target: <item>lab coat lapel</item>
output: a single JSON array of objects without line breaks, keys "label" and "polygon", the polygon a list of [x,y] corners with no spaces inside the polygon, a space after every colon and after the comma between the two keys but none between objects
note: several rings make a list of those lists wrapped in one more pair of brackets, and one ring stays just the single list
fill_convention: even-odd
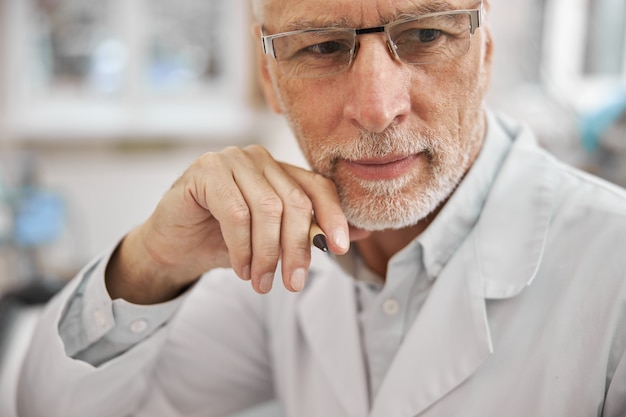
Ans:
[{"label": "lab coat lapel", "polygon": [[348,416],[355,417],[362,417],[367,415],[369,405],[364,364],[358,327],[356,301],[353,280],[345,274],[334,264],[334,269],[326,271],[311,271],[312,277],[310,284],[302,296],[297,309],[298,321],[311,351],[327,378],[329,384],[337,395],[338,400],[344,407]]},{"label": "lab coat lapel", "polygon": [[516,139],[514,146],[493,187],[473,236],[475,254],[480,267],[482,291],[487,299],[503,299],[515,297],[533,282],[539,268],[555,206],[561,179],[560,172],[556,167],[557,163],[552,156],[539,149],[535,138],[530,131],[524,130]]},{"label": "lab coat lapel", "polygon": [[492,352],[492,345],[486,318],[485,299],[479,294],[479,278],[476,274],[477,268],[470,266],[474,261],[469,248],[460,248],[459,253],[444,270],[437,279],[426,302],[413,324],[397,354],[375,398],[370,417],[411,417],[419,414],[455,388],[475,372]]},{"label": "lab coat lapel", "polygon": [[431,292],[401,346],[374,401],[370,417],[411,417],[419,415],[470,377],[489,357],[493,352],[486,311],[486,300],[507,298],[516,296],[532,283],[540,263],[553,211],[559,180],[552,158],[538,149],[534,137],[526,130],[516,138],[515,144],[493,186],[480,218],[474,228],[437,278]]}]

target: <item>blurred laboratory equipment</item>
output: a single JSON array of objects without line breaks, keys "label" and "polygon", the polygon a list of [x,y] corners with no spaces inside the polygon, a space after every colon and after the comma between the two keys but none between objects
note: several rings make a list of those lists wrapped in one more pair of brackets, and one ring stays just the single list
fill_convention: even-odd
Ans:
[{"label": "blurred laboratory equipment", "polygon": [[626,75],[626,3],[622,0],[567,1],[563,0],[546,0],[542,61],[541,59],[542,83],[550,98],[573,116],[577,147],[581,156],[579,165],[586,169],[621,185],[626,186]]},{"label": "blurred laboratory equipment", "polygon": [[36,156],[28,151],[10,155],[10,163],[5,156],[0,163],[0,201],[2,217],[0,235],[0,240],[3,250],[11,254],[10,279],[3,277],[4,286],[25,286],[51,280],[40,265],[38,252],[42,247],[55,244],[63,233],[66,225],[65,214],[65,204],[60,194],[42,186],[38,177]]},{"label": "blurred laboratory equipment", "polygon": [[131,69],[130,55],[135,42],[144,42],[141,59],[144,87],[157,91],[191,89],[223,77],[226,68],[221,57],[228,52],[219,38],[229,36],[228,32],[222,32],[220,22],[224,17],[225,3],[220,1],[190,0],[156,0],[144,3],[140,11],[134,13],[135,32],[143,31],[141,40],[135,39],[124,33],[127,29],[118,23],[120,12],[133,10],[112,0],[93,1],[79,0],[36,0],[32,5],[32,19],[37,21],[32,41],[36,45],[34,62],[38,68],[42,88],[51,89],[72,86],[77,89],[85,89],[102,94],[120,93]]},{"label": "blurred laboratory equipment", "polygon": [[0,255],[2,259],[3,269],[0,278],[0,405],[0,415],[7,415],[12,398],[5,398],[12,394],[15,387],[13,381],[7,378],[17,375],[20,363],[13,358],[21,357],[39,310],[66,282],[63,278],[49,274],[40,264],[39,252],[42,247],[55,244],[64,232],[66,224],[65,217],[65,204],[60,194],[42,187],[38,177],[36,156],[29,152],[21,152],[8,158],[5,154],[0,160]]},{"label": "blurred laboratory equipment", "polygon": [[75,142],[149,141],[156,137],[182,141],[204,141],[212,137],[224,137],[234,141],[250,128],[253,58],[250,48],[251,39],[248,0],[101,0],[4,0],[0,7],[3,20],[1,28],[9,41],[5,47],[6,68],[0,69],[8,102],[6,120],[0,127],[0,134],[10,141]]}]

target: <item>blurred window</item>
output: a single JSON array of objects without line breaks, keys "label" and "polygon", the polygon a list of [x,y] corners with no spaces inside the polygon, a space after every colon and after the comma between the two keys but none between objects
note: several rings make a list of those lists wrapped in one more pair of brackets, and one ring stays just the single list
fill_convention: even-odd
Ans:
[{"label": "blurred window", "polygon": [[[133,76],[129,61],[129,53],[138,61],[138,72],[144,86],[153,92],[190,90],[205,82],[215,82],[226,75],[227,67],[224,62],[228,52],[221,49],[231,35],[224,27],[223,22],[228,20],[228,2],[212,0],[154,0],[139,2],[135,0],[132,5],[120,6],[121,0],[31,0],[31,11],[36,30],[32,42],[37,72],[36,76],[46,88],[78,88],[103,93],[119,93],[124,87],[124,81]],[[124,27],[124,20],[131,21],[134,27],[130,30]]]},{"label": "blurred window", "polygon": [[625,60],[626,20],[626,0],[594,0],[589,2],[588,25],[588,34],[585,54],[584,75],[606,75],[613,76],[622,74],[625,70],[624,65]]},{"label": "blurred window", "polygon": [[220,22],[225,15],[223,2],[202,0],[154,0],[149,2],[150,32],[148,37],[147,64],[145,69],[148,73],[146,77],[151,88],[160,89],[192,87],[196,83],[205,79],[212,80],[224,74],[223,58],[227,52],[221,49],[220,33],[222,28]]},{"label": "blurred window", "polygon": [[0,25],[9,41],[0,58],[4,64],[1,83],[7,86],[0,101],[6,98],[6,121],[0,120],[0,135],[31,140],[70,139],[149,138],[155,136],[195,138],[241,135],[245,128],[254,79],[248,0],[1,0],[5,5]]},{"label": "blurred window", "polygon": [[89,88],[97,91],[112,92],[120,90],[125,68],[125,47],[116,34],[113,21],[111,0],[31,0],[31,18],[35,23],[31,40],[35,74],[31,74],[35,82],[45,89],[78,89]]}]

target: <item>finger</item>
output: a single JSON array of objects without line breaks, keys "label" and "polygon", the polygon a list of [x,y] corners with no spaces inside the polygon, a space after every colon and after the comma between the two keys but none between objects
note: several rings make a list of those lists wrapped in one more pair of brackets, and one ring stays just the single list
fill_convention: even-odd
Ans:
[{"label": "finger", "polygon": [[252,257],[251,234],[251,214],[247,203],[238,185],[233,178],[232,167],[229,157],[226,153],[205,154],[200,162],[201,170],[198,188],[194,193],[200,201],[201,205],[205,206],[219,223],[222,237],[227,248],[231,266],[237,275],[246,281],[251,279],[250,268]]},{"label": "finger", "polygon": [[311,247],[309,237],[309,233],[312,217],[312,203],[310,198],[298,184],[277,162],[265,167],[265,176],[276,191],[283,204],[283,210],[280,236],[283,284],[289,291],[301,291],[304,287],[311,258]]},{"label": "finger", "polygon": [[250,210],[251,223],[250,227],[252,254],[250,272],[253,288],[260,293],[268,293],[272,287],[275,273],[281,253],[281,232],[283,212],[283,202],[273,186],[266,178],[266,167],[275,163],[267,151],[259,146],[250,146],[236,156],[241,159],[237,162],[237,167],[233,172],[233,176]]},{"label": "finger", "polygon": [[336,187],[332,181],[319,174],[297,167],[287,164],[282,164],[283,169],[297,182],[311,200],[316,221],[326,235],[329,248],[333,253],[339,254],[343,254],[347,252],[350,246],[349,229],[347,221],[342,209]]}]

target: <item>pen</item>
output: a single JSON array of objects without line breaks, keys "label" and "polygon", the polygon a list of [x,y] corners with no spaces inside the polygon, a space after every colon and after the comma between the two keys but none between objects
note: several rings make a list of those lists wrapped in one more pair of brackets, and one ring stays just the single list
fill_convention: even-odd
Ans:
[{"label": "pen", "polygon": [[324,252],[328,252],[329,248],[328,247],[327,240],[325,235],[321,228],[314,222],[312,222],[310,227],[309,234],[311,244]]}]

